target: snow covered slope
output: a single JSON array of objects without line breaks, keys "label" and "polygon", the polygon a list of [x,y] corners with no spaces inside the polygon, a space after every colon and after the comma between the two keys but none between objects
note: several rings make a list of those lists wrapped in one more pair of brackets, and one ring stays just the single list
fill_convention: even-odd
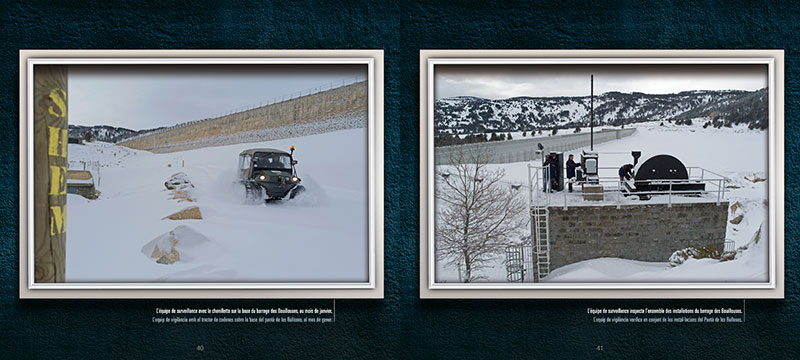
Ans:
[{"label": "snow covered slope", "polygon": [[[670,154],[681,160],[685,166],[700,166],[730,178],[725,197],[731,204],[740,203],[742,208],[729,213],[729,221],[742,214],[742,221],[738,224],[727,223],[726,238],[735,241],[735,248],[746,247],[733,261],[721,262],[708,259],[692,259],[676,267],[669,267],[667,255],[663,262],[651,263],[623,259],[605,258],[588,260],[553,270],[545,281],[554,282],[690,282],[768,281],[768,181],[757,181],[768,178],[768,134],[764,131],[748,129],[744,124],[727,128],[704,128],[698,122],[691,126],[654,122],[631,125],[638,130],[631,136],[595,146],[595,150],[600,152],[599,166],[611,169],[601,169],[601,176],[615,176],[619,165],[632,162],[631,151],[642,150],[641,162],[660,154]],[[506,182],[527,185],[528,168],[526,162],[506,164],[492,164],[489,168],[504,168]],[[495,266],[484,270],[488,282],[506,282],[506,274],[503,254],[498,254]],[[437,265],[437,277],[448,282],[456,282],[458,278],[457,270],[439,261]],[[574,155],[579,159],[582,148],[565,153]],[[759,243],[753,243],[760,228]]]},{"label": "snow covered slope", "polygon": [[[767,126],[768,112],[766,88],[756,91],[688,91],[675,94],[655,94],[608,92],[594,97],[595,124],[620,126],[637,122],[700,119],[704,122],[711,120],[733,124],[746,123],[762,129]],[[545,129],[581,126],[588,126],[590,117],[590,97],[518,97],[506,99],[490,99],[463,96],[436,100],[434,114],[437,134],[461,134],[499,132],[530,131],[534,129]]]},{"label": "snow covered slope", "polygon": [[[92,169],[101,194],[98,200],[89,200],[69,193],[67,205],[67,282],[363,282],[368,280],[368,241],[366,129],[360,128],[304,137],[265,142],[214,147],[164,154],[132,150],[106,143],[69,144],[70,167],[82,168],[81,161],[97,163]],[[262,147],[287,149],[294,144],[298,173],[307,191],[291,201],[267,204],[246,202],[244,188],[235,180],[239,152],[247,148]],[[193,230],[176,232],[183,234],[199,233],[209,241],[186,240],[192,245],[191,256],[169,265],[159,264],[141,252],[144,246],[181,225]],[[177,172],[184,172],[193,184],[192,195],[197,201],[191,202],[174,200],[163,183]],[[203,220],[161,220],[166,216],[192,205],[200,206]]]}]

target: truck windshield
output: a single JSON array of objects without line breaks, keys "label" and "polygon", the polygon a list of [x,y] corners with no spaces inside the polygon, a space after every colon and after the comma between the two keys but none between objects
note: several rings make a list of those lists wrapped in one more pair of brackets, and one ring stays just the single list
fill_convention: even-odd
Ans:
[{"label": "truck windshield", "polygon": [[291,169],[291,161],[289,156],[285,154],[267,153],[254,153],[253,164],[254,168],[264,169],[268,169],[287,170]]}]

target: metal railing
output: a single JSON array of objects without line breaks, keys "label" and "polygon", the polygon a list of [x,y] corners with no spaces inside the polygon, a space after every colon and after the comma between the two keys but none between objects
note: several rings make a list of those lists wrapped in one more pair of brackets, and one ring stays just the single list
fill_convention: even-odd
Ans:
[{"label": "metal railing", "polygon": [[734,240],[727,238],[724,243],[723,250],[723,252],[733,252],[737,250],[735,245],[736,245]]},{"label": "metal railing", "polygon": [[[544,183],[544,179],[551,179],[549,166],[539,166],[529,163],[528,168],[529,190],[529,207],[540,206],[563,206],[564,211],[568,209],[570,200],[576,198],[568,195],[567,184],[572,183],[574,188],[580,189],[581,185],[590,184],[603,185],[604,200],[607,194],[613,196],[611,199],[619,210],[622,204],[622,200],[627,196],[649,197],[665,195],[667,199],[667,206],[672,208],[673,196],[696,195],[715,195],[715,202],[718,206],[724,198],[726,190],[725,183],[730,180],[722,175],[700,167],[687,167],[688,179],[647,179],[648,183],[668,188],[666,190],[644,191],[631,192],[622,180],[617,176],[602,176],[591,182],[585,181],[577,181],[569,179],[564,176],[565,183],[561,192],[549,188],[553,182]],[[678,190],[672,188],[691,184],[705,184],[704,190]],[[605,167],[599,167],[598,170],[618,170],[617,168]],[[582,195],[582,191],[576,190],[573,194]],[[714,190],[709,190],[710,186]]]},{"label": "metal railing", "polygon": [[[587,131],[582,133],[567,133],[554,135],[523,137],[512,140],[492,141],[441,146],[435,146],[434,155],[434,161],[436,165],[446,165],[451,164],[451,155],[460,152],[477,147],[487,147],[491,155],[488,163],[508,163],[530,161],[536,161],[541,155],[539,151],[535,149],[538,142],[550,151],[560,151],[565,152],[587,147],[591,144],[590,135]],[[632,135],[636,131],[635,127],[630,129],[606,129],[594,132],[594,144],[604,143]],[[458,134],[462,136],[466,134]]]}]

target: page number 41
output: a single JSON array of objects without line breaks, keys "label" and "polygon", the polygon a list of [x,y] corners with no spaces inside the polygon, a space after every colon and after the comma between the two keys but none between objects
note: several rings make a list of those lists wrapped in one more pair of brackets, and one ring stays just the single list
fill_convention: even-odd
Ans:
[{"label": "page number 41", "polygon": [[597,351],[601,351],[601,353],[604,349],[603,350],[603,345],[598,345],[596,348]]}]

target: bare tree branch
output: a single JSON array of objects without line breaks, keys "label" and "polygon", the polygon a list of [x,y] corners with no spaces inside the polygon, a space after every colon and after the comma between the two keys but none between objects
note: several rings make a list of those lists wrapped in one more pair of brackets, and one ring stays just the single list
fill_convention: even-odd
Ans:
[{"label": "bare tree branch", "polygon": [[488,168],[490,154],[484,145],[467,145],[451,155],[449,169],[445,172],[438,171],[436,179],[442,179],[435,187],[436,224],[435,229],[437,258],[455,266],[463,266],[462,280],[467,283],[486,278],[477,272],[485,268],[504,251],[505,247],[514,243],[513,236],[528,225],[527,204],[519,193],[512,190],[503,183],[504,172],[502,169],[492,170]]}]

